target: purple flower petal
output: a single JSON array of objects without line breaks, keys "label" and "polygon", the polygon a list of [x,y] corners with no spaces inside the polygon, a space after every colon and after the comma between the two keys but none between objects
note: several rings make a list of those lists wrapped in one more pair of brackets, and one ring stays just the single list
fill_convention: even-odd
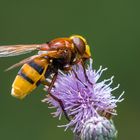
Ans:
[{"label": "purple flower petal", "polygon": [[[116,111],[115,108],[117,107],[117,103],[122,101],[123,100],[122,96],[124,92],[117,98],[111,93],[119,87],[119,85],[112,89],[111,85],[113,81],[114,76],[109,79],[105,79],[104,81],[98,81],[102,74],[106,69],[102,69],[102,67],[97,71],[93,69],[92,68],[92,60],[91,58],[90,63],[86,69],[86,74],[91,83],[86,79],[82,65],[79,64],[73,67],[73,70],[77,73],[77,78],[72,70],[69,74],[64,74],[64,73],[60,71],[56,80],[54,88],[51,91],[51,93],[62,101],[67,114],[71,119],[71,121],[67,123],[69,124],[63,125],[60,127],[66,127],[66,129],[70,127],[72,128],[74,133],[80,134],[83,130],[85,126],[85,123],[91,118],[95,118],[99,119],[99,123],[101,119],[100,127],[101,126],[102,126],[101,131],[95,131],[91,130],[95,135],[108,132],[108,130],[104,129],[103,125],[104,121],[103,121],[106,117],[106,122],[109,121],[110,117],[108,119],[108,116],[116,115]],[[63,112],[58,102],[51,97],[47,95],[43,102],[46,102],[57,109],[55,113],[52,114],[56,117],[62,118],[61,117]],[[94,126],[95,128],[93,129],[96,129],[96,125]]]}]

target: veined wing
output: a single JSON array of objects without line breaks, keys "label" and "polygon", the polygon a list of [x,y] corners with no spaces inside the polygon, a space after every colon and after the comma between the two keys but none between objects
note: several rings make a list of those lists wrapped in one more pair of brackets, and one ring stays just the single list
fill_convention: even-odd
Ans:
[{"label": "veined wing", "polygon": [[6,57],[19,55],[31,52],[40,48],[41,45],[37,44],[32,44],[30,45],[14,45],[4,46],[0,46],[0,57]]},{"label": "veined wing", "polygon": [[36,55],[29,57],[25,59],[24,59],[21,61],[11,66],[4,71],[8,71],[15,68],[20,66],[31,61],[32,60],[38,57],[39,57],[39,55]]},{"label": "veined wing", "polygon": [[65,56],[62,56],[66,53],[64,52],[66,51],[62,50],[57,51],[59,50],[56,50],[52,51],[47,51],[49,52],[45,51],[46,52],[38,55],[36,55],[32,56],[25,59],[11,66],[7,69],[4,71],[8,71],[12,69],[22,65],[29,62],[34,59],[37,58],[47,58],[45,59],[49,58],[47,59],[52,58],[60,58]]}]

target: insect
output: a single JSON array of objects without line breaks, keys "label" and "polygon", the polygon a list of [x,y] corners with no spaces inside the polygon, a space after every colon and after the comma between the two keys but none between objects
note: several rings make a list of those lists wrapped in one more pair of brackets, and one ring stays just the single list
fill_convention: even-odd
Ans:
[{"label": "insect", "polygon": [[[49,86],[48,87],[48,93],[55,99],[59,102],[62,107],[64,111],[63,106],[61,101],[51,94],[50,92],[54,84],[57,77],[58,71],[59,69],[65,72],[72,70],[72,65],[74,65],[80,62],[84,65],[85,60],[90,58],[91,57],[90,48],[88,44],[87,43],[86,39],[79,35],[72,35],[72,36],[65,38],[57,38],[48,42],[44,44],[38,44],[22,45],[18,45],[0,46],[0,57],[7,57],[19,55],[31,52],[37,50],[38,50],[38,54],[25,59],[16,64],[13,65],[6,70],[10,70],[19,66],[23,65],[21,69],[19,71],[12,85],[12,89],[11,92],[12,96],[22,99],[37,87],[41,84]],[[50,78],[50,75],[52,75],[50,84],[46,80],[46,78]]]}]

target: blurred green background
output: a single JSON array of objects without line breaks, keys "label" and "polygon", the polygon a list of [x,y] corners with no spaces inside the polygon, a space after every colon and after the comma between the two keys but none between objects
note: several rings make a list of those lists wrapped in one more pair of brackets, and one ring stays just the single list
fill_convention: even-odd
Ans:
[{"label": "blurred green background", "polygon": [[[121,87],[115,93],[116,96],[120,94],[124,89],[126,91],[124,96],[125,98],[124,102],[120,103],[117,109],[119,115],[113,119],[119,132],[118,140],[130,140],[134,139],[136,140],[140,139],[139,130],[140,132],[140,109],[139,78],[140,67],[139,63],[140,47],[140,41],[139,37],[140,33],[140,21],[139,17],[140,12],[139,8],[140,2],[135,0],[59,0],[27,0],[0,0],[0,45],[15,44],[43,43],[54,38],[59,37],[69,36],[73,34],[79,34],[86,37],[92,49],[92,53],[94,57],[94,68],[98,69],[100,65],[110,68],[104,74],[103,78],[107,78],[115,74],[114,86],[120,83]],[[0,58],[0,140],[53,140],[57,139],[62,140],[71,140],[73,136],[70,130],[65,132],[63,128],[57,128],[57,125],[64,124],[66,120],[60,121],[56,118],[51,118],[53,117],[49,114],[55,110],[48,109],[47,104],[40,102],[45,96],[45,92],[42,90],[43,86],[40,87],[24,100],[20,101],[14,98],[10,95],[11,85],[19,69],[18,68],[9,72],[4,72],[4,69],[26,57],[35,54],[31,52],[31,54],[7,58]]]}]

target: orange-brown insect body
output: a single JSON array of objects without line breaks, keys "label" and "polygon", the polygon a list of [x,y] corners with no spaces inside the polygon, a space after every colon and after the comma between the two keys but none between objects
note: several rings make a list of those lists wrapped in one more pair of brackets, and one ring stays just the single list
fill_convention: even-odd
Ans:
[{"label": "orange-brown insect body", "polygon": [[7,70],[9,70],[18,66],[23,65],[15,79],[12,85],[12,92],[11,94],[16,97],[21,99],[23,98],[38,86],[40,83],[45,84],[45,79],[49,77],[51,73],[52,74],[56,75],[52,78],[52,83],[48,85],[48,91],[49,93],[56,79],[58,71],[58,69],[62,70],[65,72],[71,70],[72,65],[76,64],[83,61],[91,56],[89,47],[86,41],[83,37],[76,35],[72,36],[68,38],[58,38],[51,41],[45,44],[39,44],[23,45],[19,45],[1,46],[0,49],[0,57],[7,57],[12,56],[19,55],[30,52],[34,50],[39,50],[38,54],[23,60],[16,64],[12,66]]},{"label": "orange-brown insect body", "polygon": [[[65,72],[72,70],[77,78],[76,72],[72,69],[72,65],[74,65],[78,63],[81,63],[84,69],[84,74],[90,84],[90,80],[88,79],[84,65],[85,60],[90,58],[91,57],[90,48],[87,43],[85,39],[81,36],[77,35],[73,35],[68,38],[58,38],[44,44],[38,44],[22,45],[18,45],[0,46],[0,57],[6,57],[19,55],[27,53],[35,50],[39,50],[38,54],[25,59],[16,64],[15,64],[7,69],[8,70],[12,69],[21,65],[23,65],[15,79],[12,85],[12,89],[11,94],[15,97],[22,99],[38,86],[41,83],[48,86],[47,90],[49,95],[55,100],[59,103],[67,119],[69,120],[69,118],[65,109],[62,101],[53,95],[51,94],[51,90],[54,85],[55,82],[58,74],[59,69]],[[51,77],[51,81],[49,84],[46,80],[46,78],[50,78],[51,73],[52,74],[54,75]]]},{"label": "orange-brown insect body", "polygon": [[59,38],[55,39],[49,42],[50,49],[66,49],[67,48],[73,50],[73,45],[72,41],[68,38]]}]

